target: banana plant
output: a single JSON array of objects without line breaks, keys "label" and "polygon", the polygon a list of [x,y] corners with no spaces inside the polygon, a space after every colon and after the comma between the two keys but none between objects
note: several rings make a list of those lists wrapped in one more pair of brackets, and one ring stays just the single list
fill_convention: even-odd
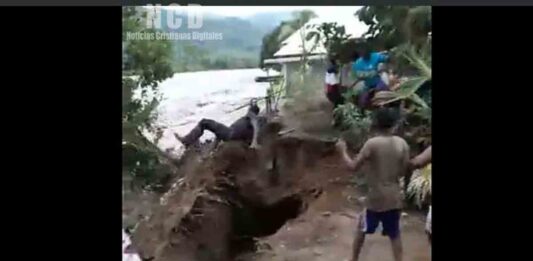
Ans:
[{"label": "banana plant", "polygon": [[380,106],[400,100],[410,100],[417,104],[423,108],[429,108],[428,104],[420,97],[416,93],[424,83],[432,79],[431,59],[429,54],[428,49],[424,49],[420,52],[417,52],[412,46],[403,50],[399,49],[400,55],[403,58],[418,71],[418,76],[412,77],[401,83],[397,90],[393,91],[378,92],[374,98],[374,104]]},{"label": "banana plant", "polygon": [[422,169],[415,171],[408,185],[407,190],[407,197],[414,199],[415,204],[420,207],[425,203],[427,203],[431,195],[432,179],[432,168],[430,163],[429,165]]},{"label": "banana plant", "polygon": [[334,22],[332,23],[323,23],[319,25],[312,25],[311,31],[306,36],[308,41],[313,41],[315,45],[322,43],[329,54],[338,54],[341,50],[343,46],[352,36],[346,33],[345,27]]},{"label": "banana plant", "polygon": [[358,10],[355,15],[364,23],[369,26],[366,37],[376,39],[380,42],[382,42],[387,46],[395,46],[409,42],[416,44],[424,42],[427,35],[431,30],[431,6],[367,6]]}]

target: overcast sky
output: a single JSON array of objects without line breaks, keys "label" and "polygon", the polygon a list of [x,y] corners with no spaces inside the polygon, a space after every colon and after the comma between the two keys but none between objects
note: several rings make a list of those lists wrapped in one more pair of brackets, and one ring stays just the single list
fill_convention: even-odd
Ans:
[{"label": "overcast sky", "polygon": [[[223,16],[232,16],[244,18],[258,13],[267,12],[275,12],[307,10],[312,10],[320,17],[326,19],[330,18],[343,19],[354,19],[354,12],[360,8],[360,6],[202,6],[198,7],[201,12],[210,13]],[[174,6],[172,7],[164,7],[181,10],[188,7],[186,6]]]}]

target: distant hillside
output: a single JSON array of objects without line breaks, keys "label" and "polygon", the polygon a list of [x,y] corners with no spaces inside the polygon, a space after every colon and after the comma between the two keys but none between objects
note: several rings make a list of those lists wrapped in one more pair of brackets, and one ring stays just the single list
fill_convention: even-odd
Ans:
[{"label": "distant hillside", "polygon": [[208,40],[202,41],[196,40],[178,40],[174,41],[175,58],[175,69],[178,71],[191,71],[211,69],[246,68],[258,67],[263,36],[270,32],[282,21],[291,18],[291,12],[279,12],[259,13],[248,18],[226,17],[211,15],[204,16],[202,28],[193,30],[187,28],[186,22],[187,18],[182,16],[184,24],[178,29],[173,30],[166,27],[167,10],[162,10],[163,30],[169,32],[188,33],[197,32],[213,32],[222,34],[222,40]]},{"label": "distant hillside", "polygon": [[252,24],[265,30],[268,32],[272,30],[277,26],[283,21],[290,20],[292,17],[293,12],[266,12],[264,13],[259,13],[252,16],[246,19],[247,20],[251,22]]}]

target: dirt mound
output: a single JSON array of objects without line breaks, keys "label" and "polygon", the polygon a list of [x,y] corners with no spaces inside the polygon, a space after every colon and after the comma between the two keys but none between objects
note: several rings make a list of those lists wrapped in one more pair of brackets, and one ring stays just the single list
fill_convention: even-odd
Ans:
[{"label": "dirt mound", "polygon": [[[184,260],[189,261],[220,261],[239,260],[246,261],[269,260],[349,260],[357,211],[360,210],[358,190],[353,181],[353,173],[344,167],[334,149],[334,143],[306,135],[295,134],[275,138],[267,133],[261,139],[262,149],[253,150],[238,142],[223,143],[209,155],[200,158],[192,157],[184,163],[186,174],[174,188],[164,204],[153,211],[153,215],[139,225],[131,239],[143,260],[166,261]],[[428,246],[425,242],[422,217],[410,216],[403,221],[407,229],[404,235],[409,242],[405,244],[408,260],[430,260]],[[375,245],[368,255],[368,249],[363,251],[363,255],[375,258],[363,260],[388,260],[390,249],[385,239],[369,237],[369,245]]]},{"label": "dirt mound", "polygon": [[[252,150],[243,144],[235,142],[224,143],[207,158],[188,169],[188,173],[173,194],[169,196],[166,205],[158,207],[150,218],[139,225],[134,234],[132,239],[142,258],[160,261],[178,260],[232,260],[236,256],[244,252],[256,250],[256,238],[263,237],[274,234],[288,221],[297,217],[306,210],[308,205],[321,194],[330,174],[323,167],[328,165],[320,163],[334,157],[334,143],[306,137],[289,136],[275,139],[262,141],[263,147],[259,150]],[[316,168],[319,163],[322,168]]]}]

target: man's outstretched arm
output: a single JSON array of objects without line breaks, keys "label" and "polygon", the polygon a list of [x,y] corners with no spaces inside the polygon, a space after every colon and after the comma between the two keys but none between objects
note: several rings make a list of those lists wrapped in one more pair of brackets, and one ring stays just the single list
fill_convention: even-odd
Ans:
[{"label": "man's outstretched arm", "polygon": [[259,120],[258,116],[254,113],[249,111],[247,116],[250,120],[250,122],[253,128],[253,136],[252,141],[250,147],[253,148],[259,148],[258,140],[259,132]]},{"label": "man's outstretched arm", "polygon": [[429,146],[426,150],[414,158],[410,161],[410,165],[411,169],[416,169],[421,168],[431,163],[432,155],[431,150],[431,146]]},{"label": "man's outstretched arm", "polygon": [[344,162],[346,163],[348,167],[354,171],[358,171],[359,169],[368,158],[370,154],[369,151],[370,147],[368,144],[368,142],[364,145],[359,154],[356,155],[354,159],[352,159],[349,155],[347,151],[347,146],[345,141],[341,139],[337,144],[337,147],[339,151],[340,152]]}]

